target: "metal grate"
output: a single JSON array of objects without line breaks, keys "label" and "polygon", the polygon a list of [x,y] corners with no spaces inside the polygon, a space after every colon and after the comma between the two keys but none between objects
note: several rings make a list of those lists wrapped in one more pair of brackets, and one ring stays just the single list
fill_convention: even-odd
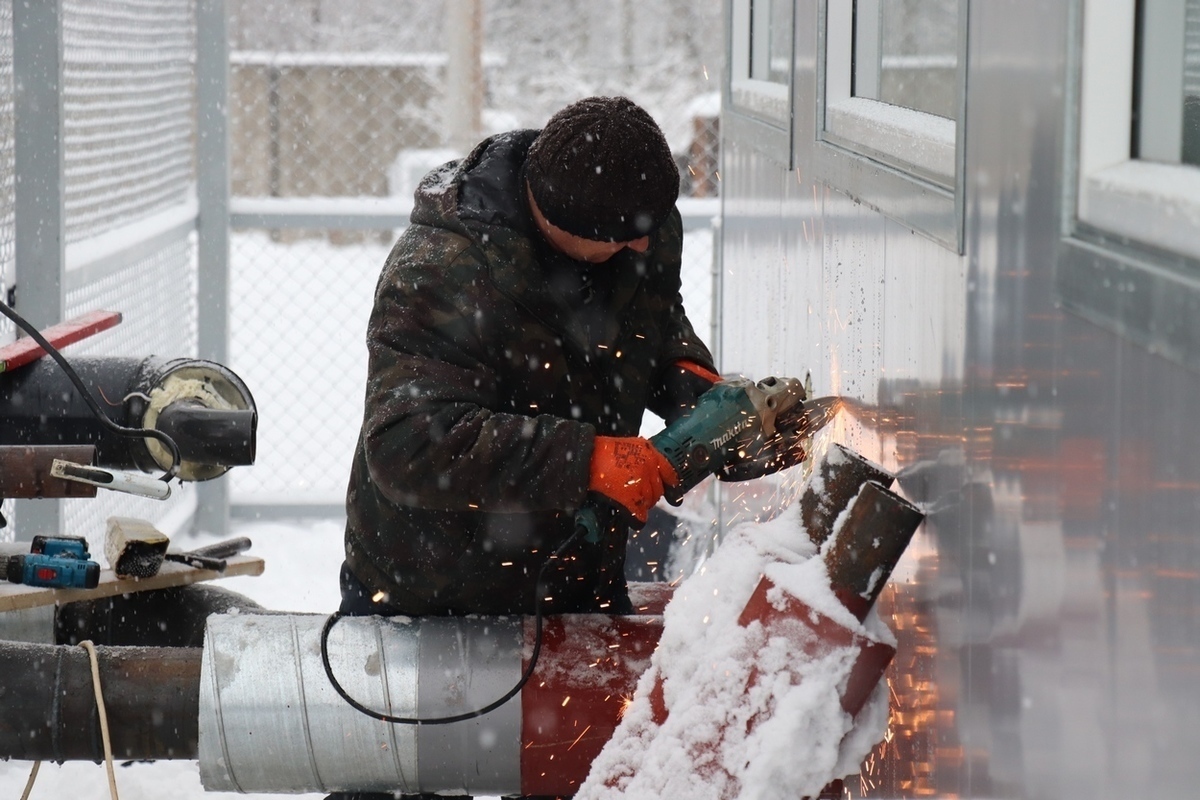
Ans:
[{"label": "metal grate", "polygon": [[64,79],[63,100],[64,111],[66,238],[72,243],[137,220],[163,208],[185,202],[194,181],[193,139],[195,16],[192,0],[69,0],[63,4]]},{"label": "metal grate", "polygon": [[389,247],[375,242],[338,246],[324,240],[305,240],[296,245],[274,241],[266,232],[235,233],[231,243],[231,366],[250,388],[260,413],[256,464],[230,472],[232,503],[341,506],[361,418],[366,369],[365,331],[378,273]]},{"label": "metal grate", "polygon": [[[196,355],[196,273],[194,237],[185,237],[123,267],[67,293],[65,314],[68,318],[92,309],[102,308],[123,311],[121,325],[70,347],[69,355],[100,355],[185,357]],[[102,491],[93,499],[63,501],[64,530],[76,535],[85,535],[95,546],[102,547],[106,520],[111,515],[133,516],[161,524],[165,519],[173,522],[163,528],[169,531],[176,520],[183,521],[195,505],[194,492],[189,488],[181,490],[176,482],[171,498],[166,501],[156,501]]]}]

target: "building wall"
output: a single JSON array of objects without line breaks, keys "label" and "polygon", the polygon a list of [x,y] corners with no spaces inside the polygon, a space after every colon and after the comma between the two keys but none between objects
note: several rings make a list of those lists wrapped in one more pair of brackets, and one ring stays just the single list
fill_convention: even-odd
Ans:
[{"label": "building wall", "polygon": [[[841,441],[901,474],[901,490],[929,513],[885,595],[884,614],[901,641],[891,672],[893,736],[850,789],[855,797],[1113,798],[1140,792],[1174,798],[1195,796],[1200,763],[1190,752],[1200,714],[1200,485],[1199,426],[1189,411],[1200,388],[1192,351],[1170,357],[1063,308],[1060,272],[1072,160],[1077,7],[1034,0],[969,4],[962,252],[937,243],[822,180],[816,142],[819,2],[795,3],[794,135],[790,166],[764,144],[758,126],[724,107],[721,369],[753,376],[811,374],[816,395],[843,394],[859,400],[854,414],[842,414],[817,442]],[[757,492],[725,492],[725,526],[772,513],[795,495],[795,476]]]}]

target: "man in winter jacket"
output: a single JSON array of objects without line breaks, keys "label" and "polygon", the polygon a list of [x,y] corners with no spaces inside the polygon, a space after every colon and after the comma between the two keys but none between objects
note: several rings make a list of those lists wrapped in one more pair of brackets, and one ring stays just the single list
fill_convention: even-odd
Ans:
[{"label": "man in winter jacket", "polygon": [[[348,487],[344,608],[360,613],[427,615],[532,613],[539,593],[547,613],[629,610],[623,572],[627,521],[643,521],[674,475],[669,465],[638,433],[646,409],[672,420],[718,379],[710,353],[691,328],[680,299],[681,220],[675,208],[680,177],[662,132],[645,111],[625,98],[588,98],[559,111],[542,131],[523,130],[490,137],[465,158],[433,170],[418,187],[412,223],[394,247],[382,271],[368,328],[369,366],[364,421]],[[546,571],[544,591],[535,592],[535,579],[546,558],[572,534],[574,516],[591,491],[607,499],[609,535],[598,545],[581,542]]]},{"label": "man in winter jacket", "polygon": [[[436,168],[419,184],[410,226],[395,245],[380,276],[368,329],[369,366],[364,419],[347,495],[346,560],[341,573],[343,612],[355,614],[449,615],[533,613],[539,597],[545,613],[630,611],[623,569],[629,523],[641,524],[676,475],[667,461],[638,433],[647,409],[671,422],[719,379],[710,354],[685,315],[680,295],[681,219],[675,207],[680,176],[660,128],[644,110],[625,98],[592,97],[572,104],[552,117],[543,130],[522,130],[489,137],[464,158]],[[576,510],[598,499],[605,535],[597,544],[578,539],[542,573],[549,556],[573,535]]]}]

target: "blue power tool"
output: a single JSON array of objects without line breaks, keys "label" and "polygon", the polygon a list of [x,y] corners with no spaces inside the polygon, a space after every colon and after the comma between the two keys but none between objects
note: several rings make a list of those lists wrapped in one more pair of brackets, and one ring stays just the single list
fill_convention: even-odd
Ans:
[{"label": "blue power tool", "polygon": [[100,567],[98,563],[91,560],[86,541],[83,537],[38,535],[33,538],[30,554],[9,556],[6,566],[6,577],[10,582],[39,587],[56,588],[95,588],[99,583]]}]

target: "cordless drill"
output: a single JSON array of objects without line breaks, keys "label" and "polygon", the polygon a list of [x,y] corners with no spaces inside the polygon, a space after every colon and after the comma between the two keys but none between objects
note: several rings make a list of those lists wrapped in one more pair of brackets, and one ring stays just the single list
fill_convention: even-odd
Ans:
[{"label": "cordless drill", "polygon": [[[665,498],[673,505],[679,505],[684,495],[709,475],[717,474],[733,463],[754,457],[755,446],[772,438],[778,429],[800,430],[807,427],[818,427],[825,421],[810,420],[804,401],[807,395],[799,379],[768,377],[756,383],[746,379],[720,381],[701,396],[692,410],[649,439],[675,470],[678,480],[675,485],[665,487]],[[584,528],[586,540],[594,543],[600,540],[599,519],[595,507],[585,506],[576,514],[576,526]],[[818,404],[824,414],[826,406]]]},{"label": "cordless drill", "polygon": [[30,554],[10,556],[7,560],[6,575],[10,582],[39,587],[60,588],[95,588],[99,583],[100,565],[91,559],[86,540],[82,537],[37,535],[33,538]]}]

